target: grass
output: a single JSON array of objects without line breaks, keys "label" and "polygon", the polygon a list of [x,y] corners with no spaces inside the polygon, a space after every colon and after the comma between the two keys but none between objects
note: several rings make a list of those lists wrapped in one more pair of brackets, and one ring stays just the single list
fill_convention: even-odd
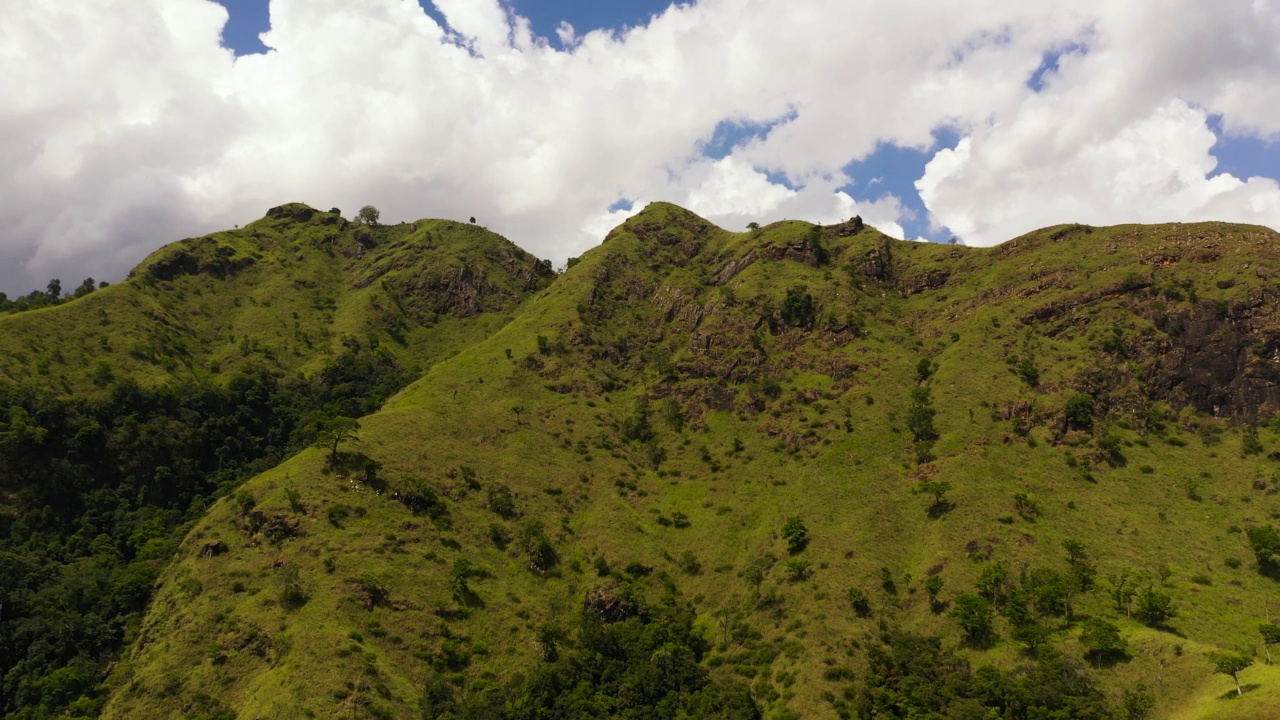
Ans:
[{"label": "grass", "polygon": [[[1224,559],[1252,556],[1243,534],[1227,530],[1280,518],[1278,497],[1252,481],[1271,477],[1280,438],[1266,424],[1258,428],[1264,454],[1243,456],[1241,430],[1185,410],[1157,423],[1151,410],[1190,399],[1154,381],[1177,338],[1157,328],[1172,311],[1195,333],[1200,309],[1272,287],[1244,266],[1276,262],[1280,238],[1260,228],[1214,224],[1044,230],[989,250],[890,241],[870,228],[849,237],[827,228],[828,266],[805,262],[806,223],[780,223],[755,233],[728,233],[672,205],[655,204],[611,234],[604,244],[453,356],[427,366],[424,376],[362,422],[361,441],[343,448],[379,462],[378,481],[328,468],[323,451],[309,450],[245,485],[263,515],[297,519],[301,533],[278,544],[245,531],[234,502],[222,499],[197,526],[168,573],[131,653],[116,674],[105,717],[169,717],[205,687],[246,717],[325,717],[371,710],[408,718],[431,667],[461,682],[510,678],[537,660],[536,631],[543,625],[568,627],[587,590],[607,582],[594,567],[600,557],[616,572],[635,562],[655,569],[646,581],[655,594],[668,581],[695,604],[708,637],[722,638],[726,618],[748,625],[761,638],[716,645],[708,662],[712,672],[747,675],[765,709],[821,718],[835,714],[824,694],[863,672],[860,650],[883,620],[961,641],[953,622],[930,609],[922,584],[933,570],[944,579],[943,602],[971,589],[986,555],[1009,566],[1065,567],[1064,539],[1081,539],[1104,577],[1127,568],[1159,586],[1159,567],[1173,569],[1166,588],[1182,609],[1168,631],[1151,630],[1117,613],[1101,590],[1082,596],[1075,613],[1116,621],[1130,642],[1130,659],[1097,674],[1113,699],[1139,682],[1158,692],[1157,717],[1266,717],[1280,700],[1280,677],[1256,664],[1241,679],[1258,687],[1237,701],[1223,698],[1231,679],[1211,674],[1207,651],[1253,649],[1275,587],[1247,560],[1234,569]],[[919,466],[905,414],[922,356],[938,364],[928,384],[938,432],[931,463]],[[413,514],[394,497],[396,484],[411,476],[426,479],[444,497],[448,522]],[[769,316],[799,284],[818,304],[814,328],[768,330]],[[809,528],[808,579],[789,581],[782,524],[795,515]],[[1062,411],[1071,396],[1088,390],[1102,400],[1095,433],[1062,433]],[[539,522],[560,559],[547,573],[532,573],[518,539],[532,520]],[[1016,665],[1022,656],[1000,620],[1001,640],[988,650],[963,649],[973,664]],[[1192,280],[1201,304],[1120,288],[1135,271],[1155,288]],[[761,609],[741,571],[768,552],[779,558],[761,587],[778,601]],[[449,590],[450,569],[462,558],[485,571],[470,583],[479,601],[460,602]],[[912,490],[924,478],[949,481],[951,510],[930,519],[930,498]],[[488,509],[487,490],[499,484],[513,489],[518,516],[507,520]],[[281,606],[279,588],[293,567],[307,599],[297,610]],[[368,575],[386,588],[390,603],[367,609],[357,584]],[[1011,358],[1033,357],[1041,382],[1032,388],[1009,365]],[[894,259],[891,278],[868,275],[866,260],[887,249]],[[1096,444],[1115,434],[1126,462],[1111,467]],[[846,599],[850,587],[868,594],[873,616],[857,617]],[[643,399],[648,402],[648,439],[627,440]],[[1054,647],[1083,658],[1074,630],[1056,633]],[[1126,337],[1126,360],[1101,349],[1115,327]],[[1034,498],[1040,513],[1032,522],[1014,511],[1018,492]],[[726,266],[754,254],[758,258],[723,285],[714,284]],[[327,520],[327,509],[341,503],[352,510],[340,529]],[[231,551],[203,560],[198,548],[220,539]],[[352,290],[334,324],[368,301]],[[490,540],[492,524],[516,538],[504,551]],[[1199,427],[1219,427],[1218,444],[1204,444]],[[1189,498],[1182,480],[1198,478],[1200,501]],[[881,568],[889,568],[897,593],[881,589]],[[697,558],[700,575],[681,569],[685,552]],[[469,488],[459,473],[473,467],[481,489]],[[291,510],[285,490],[296,490],[306,511]],[[1221,257],[1208,263],[1195,259],[1211,243]],[[217,642],[229,660],[215,665],[209,643]],[[861,334],[845,326],[850,314],[861,317]],[[1237,281],[1227,289],[1205,280],[1227,276]],[[688,526],[660,523],[679,512]],[[1025,436],[1006,415],[1026,418]],[[1182,258],[1154,268],[1154,256]],[[675,403],[684,422],[663,410]]]},{"label": "grass", "polygon": [[406,368],[422,368],[492,334],[527,293],[544,285],[551,273],[526,253],[500,237],[474,225],[438,220],[369,228],[292,203],[240,229],[174,243],[150,255],[126,280],[55,308],[0,317],[0,378],[18,382],[35,382],[68,395],[97,393],[113,379],[131,378],[146,386],[195,377],[217,378],[248,365],[264,365],[278,372],[308,374],[323,367],[327,358],[352,339],[389,347]]}]

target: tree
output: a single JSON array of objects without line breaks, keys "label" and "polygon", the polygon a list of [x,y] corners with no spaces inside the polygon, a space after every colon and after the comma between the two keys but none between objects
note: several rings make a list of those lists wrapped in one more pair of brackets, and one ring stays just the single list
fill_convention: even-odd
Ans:
[{"label": "tree", "polygon": [[811,229],[806,239],[810,250],[813,254],[817,265],[820,266],[827,264],[830,257],[829,252],[822,243],[822,237],[821,226],[814,225]]},{"label": "tree", "polygon": [[1177,616],[1177,608],[1171,597],[1167,594],[1156,591],[1153,587],[1149,586],[1138,595],[1136,616],[1142,622],[1150,626],[1158,626],[1170,619]]},{"label": "tree", "polygon": [[1079,639],[1080,643],[1086,648],[1086,655],[1094,662],[1112,657],[1123,656],[1127,650],[1127,641],[1121,636],[1119,628],[1112,623],[1099,619],[1093,619],[1086,622],[1083,627]]},{"label": "tree", "polygon": [[96,284],[92,277],[85,279],[81,284],[74,292],[74,297],[78,298],[93,292],[96,290]]},{"label": "tree", "polygon": [[796,285],[788,288],[780,313],[781,320],[786,326],[812,330],[816,317],[817,307],[813,298],[804,286]]},{"label": "tree", "polygon": [[1063,546],[1068,554],[1068,562],[1081,590],[1086,591],[1091,589],[1097,573],[1096,567],[1089,559],[1085,551],[1085,546],[1083,542],[1073,539],[1063,540]]},{"label": "tree", "polygon": [[60,279],[55,278],[50,280],[47,286],[46,295],[48,301],[55,303],[59,302],[62,292]]},{"label": "tree", "polygon": [[758,231],[760,228],[760,224],[754,221],[747,224],[747,229],[753,231]]},{"label": "tree", "polygon": [[938,596],[943,588],[943,581],[940,575],[933,575],[927,579],[924,585],[925,590],[928,595],[931,609],[937,610],[939,606]]},{"label": "tree", "polygon": [[979,642],[988,638],[991,633],[993,621],[993,614],[990,604],[985,598],[971,594],[963,594],[955,598],[949,616],[956,620],[970,641]]},{"label": "tree", "polygon": [[315,445],[329,449],[333,460],[338,459],[338,448],[344,441],[355,441],[359,439],[356,434],[361,428],[358,420],[345,416],[336,415],[320,420]]},{"label": "tree", "polygon": [[1133,688],[1125,690],[1123,700],[1124,720],[1144,720],[1148,717],[1155,706],[1155,698],[1147,689],[1145,685],[1140,683]]},{"label": "tree", "polygon": [[479,598],[469,584],[470,578],[482,576],[482,572],[475,568],[467,559],[456,559],[453,565],[451,573],[447,582],[447,586],[455,600],[462,605],[474,605],[479,604]]},{"label": "tree", "polygon": [[915,492],[919,494],[923,494],[932,495],[934,499],[929,511],[931,516],[935,517],[939,515],[948,508],[949,504],[945,498],[945,493],[951,489],[949,482],[943,481],[926,481],[917,485]]},{"label": "tree", "polygon": [[1022,518],[1032,523],[1039,514],[1038,505],[1025,493],[1020,493],[1015,494],[1014,499],[1015,509]]},{"label": "tree", "polygon": [[741,576],[751,584],[753,589],[753,598],[758,601],[761,586],[769,571],[778,560],[774,555],[768,553],[761,557],[753,559],[741,573]]},{"label": "tree", "polygon": [[847,592],[847,597],[855,613],[860,617],[867,617],[871,613],[869,599],[865,592],[857,588],[850,588]]},{"label": "tree", "polygon": [[1018,626],[1014,629],[1012,635],[1015,640],[1025,645],[1027,650],[1032,656],[1039,657],[1041,648],[1048,644],[1052,634],[1049,629],[1037,622],[1029,622]]},{"label": "tree", "polygon": [[377,208],[371,205],[364,205],[359,211],[356,219],[365,224],[372,226],[376,226],[379,224],[380,212]]},{"label": "tree", "polygon": [[1265,623],[1259,626],[1259,631],[1262,637],[1267,664],[1271,664],[1270,646],[1280,643],[1280,625]]},{"label": "tree", "polygon": [[790,582],[802,582],[808,579],[812,574],[810,562],[797,559],[792,559],[787,562],[788,575]]},{"label": "tree", "polygon": [[809,539],[807,528],[803,522],[799,517],[792,517],[787,520],[784,525],[782,530],[782,534],[787,544],[789,552],[793,555],[803,551],[807,546]]},{"label": "tree", "polygon": [[1235,683],[1238,696],[1242,696],[1243,692],[1237,675],[1252,664],[1252,658],[1242,654],[1226,653],[1210,653],[1209,658],[1214,667],[1215,672],[1231,676]]},{"label": "tree", "polygon": [[1094,401],[1090,395],[1080,394],[1068,399],[1064,412],[1067,429],[1089,432],[1093,429]]},{"label": "tree", "polygon": [[933,424],[933,418],[936,411],[932,408],[928,387],[917,387],[912,390],[910,403],[907,414],[907,425],[913,436],[915,442],[931,442],[938,439],[938,434]]},{"label": "tree", "polygon": [[927,381],[933,375],[937,368],[937,364],[927,356],[920,359],[917,365],[917,380],[921,382]]},{"label": "tree", "polygon": [[1115,604],[1117,611],[1124,611],[1127,617],[1132,617],[1131,606],[1133,601],[1137,594],[1136,588],[1129,582],[1132,578],[1128,570],[1123,570],[1117,574],[1108,574],[1107,579],[1111,587],[1108,593]]},{"label": "tree", "polygon": [[996,602],[1002,593],[1007,577],[1007,569],[1002,562],[984,566],[976,583],[979,592],[988,597],[992,602]]},{"label": "tree", "polygon": [[1259,569],[1265,572],[1272,570],[1276,563],[1276,557],[1280,557],[1280,535],[1272,525],[1248,528],[1247,536],[1258,563]]}]

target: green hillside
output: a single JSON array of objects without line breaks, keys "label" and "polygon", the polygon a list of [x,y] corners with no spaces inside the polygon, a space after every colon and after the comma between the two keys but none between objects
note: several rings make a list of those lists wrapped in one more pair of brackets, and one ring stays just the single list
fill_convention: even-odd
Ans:
[{"label": "green hillside", "polygon": [[[502,717],[1273,717],[1280,713],[1280,674],[1264,662],[1258,624],[1273,619],[1280,537],[1265,531],[1277,517],[1279,289],[1268,273],[1280,265],[1280,235],[1264,228],[1218,224],[1048,228],[988,250],[893,241],[856,220],[830,227],[788,222],[732,234],[670,204],[652,204],[479,340],[436,363],[333,449],[310,448],[215,501],[183,541],[112,679],[103,718]],[[336,327],[377,316],[368,291],[397,287],[389,280],[334,294],[337,308],[305,316]],[[194,296],[199,273],[133,284],[138,297]],[[230,324],[218,324],[201,347],[225,367],[238,361]],[[258,341],[307,368],[305,345],[287,326]],[[1248,654],[1238,700],[1230,676],[1214,674],[1207,652]],[[278,302],[247,283],[236,317],[248,327],[270,325],[248,300]],[[63,308],[8,318],[38,324],[41,315],[112,300],[111,287]],[[368,261],[314,248],[298,251],[338,266]],[[400,259],[390,238],[380,269]],[[277,254],[282,267],[299,244]]]},{"label": "green hillside", "polygon": [[367,415],[429,366],[500,329],[523,299],[545,287],[554,275],[549,266],[483,228],[438,219],[394,226],[357,224],[297,204],[281,206],[246,228],[173,244],[150,256],[126,281],[47,308],[0,317],[0,548],[0,716],[13,718],[96,717],[106,692],[101,680],[133,638],[157,578],[194,523],[214,500],[359,416]]},{"label": "green hillside", "polygon": [[477,226],[445,220],[370,226],[294,203],[271,209],[264,218],[238,229],[170,244],[145,259],[126,280],[59,306],[0,317],[0,378],[44,386],[67,395],[91,393],[122,377],[148,385],[231,374],[250,365],[288,373],[315,373],[344,349],[344,340],[379,341],[405,366],[419,370],[493,332],[528,292],[541,288],[553,274],[549,267],[499,236]]}]

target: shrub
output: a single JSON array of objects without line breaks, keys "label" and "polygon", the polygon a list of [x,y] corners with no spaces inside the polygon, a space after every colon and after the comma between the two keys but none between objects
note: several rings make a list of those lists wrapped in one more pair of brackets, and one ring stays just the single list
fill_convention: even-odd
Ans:
[{"label": "shrub", "polygon": [[993,614],[990,604],[985,598],[971,594],[964,594],[954,598],[953,607],[949,614],[957,623],[965,633],[968,639],[975,642],[986,640],[991,634],[993,626]]},{"label": "shrub", "polygon": [[1090,395],[1080,394],[1068,399],[1065,410],[1065,417],[1068,428],[1087,432],[1093,429],[1094,400]]},{"label": "shrub", "polygon": [[788,546],[788,551],[792,554],[797,554],[803,551],[807,547],[809,540],[807,528],[803,522],[799,517],[792,517],[787,520],[782,529],[782,534]]},{"label": "shrub", "polygon": [[343,528],[343,523],[350,515],[350,510],[346,505],[337,504],[329,507],[326,512],[328,522],[335,527],[339,528]]},{"label": "shrub", "polygon": [[859,617],[865,617],[869,616],[871,612],[869,599],[865,592],[857,588],[850,588],[847,592],[847,597],[852,608]]},{"label": "shrub", "polygon": [[488,492],[488,508],[503,518],[510,519],[516,515],[516,506],[514,496],[510,488],[505,485],[490,485]]},{"label": "shrub", "polygon": [[1134,614],[1143,623],[1153,627],[1158,626],[1177,616],[1178,610],[1171,597],[1149,586],[1138,594],[1137,601],[1137,608]]}]

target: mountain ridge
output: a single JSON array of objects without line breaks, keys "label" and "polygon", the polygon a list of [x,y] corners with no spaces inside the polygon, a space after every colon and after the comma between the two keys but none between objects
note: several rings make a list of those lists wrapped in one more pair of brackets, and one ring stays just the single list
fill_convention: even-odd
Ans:
[{"label": "mountain ridge", "polygon": [[[885,657],[934,636],[939,667],[994,666],[1014,704],[1081,717],[1121,717],[1150,694],[1158,717],[1265,717],[1280,701],[1280,672],[1258,662],[1243,677],[1261,686],[1232,702],[1203,653],[1253,651],[1274,581],[1253,536],[1279,517],[1273,457],[1280,457],[1275,395],[1280,293],[1266,269],[1280,266],[1280,236],[1264,228],[1223,224],[1046,228],[990,249],[897,242],[855,219],[828,227],[790,220],[742,233],[728,232],[677,206],[658,202],[643,210],[456,353],[426,365],[421,375],[361,422],[353,441],[300,452],[212,503],[177,549],[127,655],[114,670],[104,717],[510,717],[572,699],[589,717],[623,713],[599,700],[608,678],[580,674],[613,652],[597,643],[670,631],[663,655],[648,645],[610,672],[659,672],[653,657],[685,658],[663,666],[680,677],[645,705],[707,717],[852,717],[904,707],[976,718],[992,707],[963,671],[925,684],[959,688],[945,699],[886,683]],[[1112,575],[1175,602],[1182,614],[1144,625],[1110,597]],[[971,635],[952,616],[972,597],[996,609],[989,636]],[[1129,649],[1100,656],[1083,645],[1094,620],[1115,626]],[[1054,674],[1080,681],[1037,700],[1025,680],[1048,686]],[[1062,578],[1087,578],[1061,602],[1043,594]],[[981,584],[999,567],[1007,576],[1006,592]],[[1029,619],[1016,613],[1017,593],[1030,594]],[[594,701],[570,690],[597,687]]]}]

